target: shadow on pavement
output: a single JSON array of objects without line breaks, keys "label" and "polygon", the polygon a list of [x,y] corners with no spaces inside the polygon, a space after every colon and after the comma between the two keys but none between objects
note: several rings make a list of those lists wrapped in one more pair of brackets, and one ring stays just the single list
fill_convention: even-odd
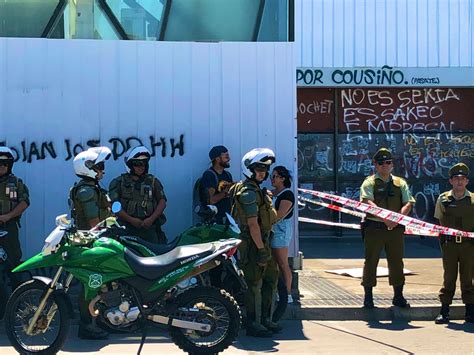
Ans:
[{"label": "shadow on pavement", "polygon": [[303,326],[301,321],[282,321],[278,323],[283,327],[282,333],[274,334],[272,338],[262,338],[250,337],[245,335],[245,329],[241,330],[240,334],[236,341],[233,345],[235,348],[247,351],[266,352],[276,352],[278,351],[277,347],[280,341],[299,340],[310,340],[303,334]]},{"label": "shadow on pavement", "polygon": [[416,329],[421,328],[423,327],[411,325],[409,321],[395,320],[397,321],[389,321],[385,322],[377,321],[368,321],[367,324],[369,328],[378,329],[383,329],[393,331],[401,331],[409,329]]},{"label": "shadow on pavement", "polygon": [[[138,350],[141,339],[141,333],[114,334],[110,334],[107,340],[82,340],[77,337],[78,326],[72,326],[69,331],[69,334],[67,340],[62,349],[62,351],[82,353],[87,352],[99,352],[102,348],[112,344],[131,345],[136,344],[136,352]],[[154,328],[148,330],[148,335],[145,344],[145,348],[147,344],[153,344],[162,343],[171,344],[172,342],[168,335],[168,331]]]},{"label": "shadow on pavement", "polygon": [[[333,326],[319,322],[311,322],[325,328],[331,329],[335,331],[349,335],[366,340],[371,342],[376,343],[403,353],[406,354],[413,354],[413,352],[407,350],[387,343],[385,342],[376,340],[358,333],[339,328],[337,326]],[[420,328],[418,327],[410,327],[413,328]],[[369,322],[368,324],[372,323],[373,322]],[[406,329],[408,328],[403,328]],[[402,330],[404,329],[399,329]]]},{"label": "shadow on pavement", "polygon": [[[310,259],[364,259],[364,247],[363,240],[359,237],[355,236],[349,237],[331,237],[315,236],[315,237],[300,239],[299,244],[300,249],[303,253],[305,258]],[[409,236],[405,238],[405,254],[404,258],[440,258],[441,254],[437,238],[427,237],[423,239],[416,237]],[[384,252],[380,257],[385,258]]]},{"label": "shadow on pavement", "polygon": [[458,331],[462,331],[466,333],[474,333],[474,323],[456,323],[450,322],[447,326],[447,328]]}]

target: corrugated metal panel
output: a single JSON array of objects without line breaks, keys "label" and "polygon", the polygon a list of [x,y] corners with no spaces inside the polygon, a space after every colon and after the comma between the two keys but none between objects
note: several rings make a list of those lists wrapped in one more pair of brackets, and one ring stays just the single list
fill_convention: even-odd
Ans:
[{"label": "corrugated metal panel", "polygon": [[[161,155],[163,146],[155,146],[157,155],[151,161],[151,171],[163,182],[168,199],[166,233],[170,239],[191,224],[192,188],[195,180],[208,166],[208,150],[214,144],[225,144],[230,150],[232,161],[231,171],[235,179],[240,178],[240,157],[248,150],[257,146],[267,146],[275,149],[279,164],[288,165],[296,174],[296,111],[295,63],[292,43],[223,43],[219,44],[156,42],[22,39],[0,39],[0,140],[18,149],[21,156],[13,171],[29,185],[32,205],[25,213],[21,235],[24,254],[30,255],[41,248],[45,234],[53,227],[55,216],[68,211],[67,196],[69,188],[75,180],[66,144],[72,146],[95,139],[121,153],[125,150],[118,139],[135,143],[137,138],[150,148],[153,140],[166,144],[165,157]],[[106,187],[111,179],[124,171],[122,156],[115,161],[108,162],[104,182]],[[40,151],[42,142],[51,142],[55,147],[56,159],[47,154],[43,160],[31,151],[36,146]],[[173,153],[171,138],[178,142],[182,134],[184,142],[183,156],[177,150]],[[23,145],[27,154],[24,162]]]},{"label": "corrugated metal panel", "polygon": [[361,66],[368,67],[388,65],[399,67],[451,67],[474,66],[473,50],[474,46],[474,4],[472,0],[295,0],[295,41],[298,67],[348,67]]}]

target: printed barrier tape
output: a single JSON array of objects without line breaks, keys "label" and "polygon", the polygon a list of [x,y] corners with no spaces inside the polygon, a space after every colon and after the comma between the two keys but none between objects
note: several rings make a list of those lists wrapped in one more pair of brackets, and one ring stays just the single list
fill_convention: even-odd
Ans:
[{"label": "printed barrier tape", "polygon": [[[325,225],[337,227],[355,229],[359,230],[361,229],[360,224],[353,224],[347,223],[333,222],[322,220],[312,219],[304,217],[298,217],[298,221],[300,222]],[[438,234],[436,233],[432,233],[418,230],[407,227],[404,233],[405,235],[438,236]]]},{"label": "printed barrier tape", "polygon": [[456,229],[429,223],[395,212],[361,202],[335,195],[317,191],[298,188],[299,191],[324,199],[339,203],[344,206],[355,208],[359,211],[371,214],[379,218],[397,223],[409,228],[423,231],[427,231],[432,233],[436,233],[453,236],[458,236],[470,238],[474,238],[474,233],[472,232],[461,231]]},{"label": "printed barrier tape", "polygon": [[[361,218],[365,218],[366,214],[361,212],[354,211],[343,207],[311,199],[298,195],[298,202],[302,201],[313,204],[321,206],[338,211],[344,213],[357,217]],[[309,223],[317,224],[321,224],[333,226],[345,228],[360,229],[360,225],[356,224],[350,224],[317,220],[301,217],[306,219],[298,221]],[[406,227],[405,234],[410,235],[435,236],[439,236],[439,234],[435,232],[432,232],[426,229],[418,229],[414,228]]]},{"label": "printed barrier tape", "polygon": [[306,202],[317,205],[332,209],[338,211],[355,216],[356,217],[363,218],[367,215],[364,213],[355,211],[339,206],[331,204],[330,204],[320,201],[313,200],[299,195],[298,198],[301,201]]},{"label": "printed barrier tape", "polygon": [[331,222],[329,221],[312,219],[304,217],[298,217],[298,221],[301,222],[316,224],[320,224],[324,225],[341,227],[343,228],[360,229],[360,225],[358,224],[343,223]]}]

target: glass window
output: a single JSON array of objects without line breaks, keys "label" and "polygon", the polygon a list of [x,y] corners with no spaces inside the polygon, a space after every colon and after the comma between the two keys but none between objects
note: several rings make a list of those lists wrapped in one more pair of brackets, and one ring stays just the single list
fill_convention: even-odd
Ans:
[{"label": "glass window", "polygon": [[113,25],[102,9],[98,6],[97,1],[94,1],[93,12],[93,34],[89,37],[84,36],[79,38],[90,38],[108,40],[113,40],[120,39],[117,29]]},{"label": "glass window", "polygon": [[[61,0],[0,0],[0,37],[41,37],[41,36],[60,1]],[[61,33],[57,33],[54,35],[61,35]]]},{"label": "glass window", "polygon": [[163,39],[167,41],[255,41],[254,35],[259,31],[261,16],[261,12],[264,1],[260,0],[173,0],[170,4],[169,13],[163,35]]},{"label": "glass window", "polygon": [[260,29],[257,41],[288,41],[288,0],[272,0],[270,1],[266,0]]},{"label": "glass window", "polygon": [[111,39],[182,41],[288,41],[289,0],[0,0],[0,37],[41,37],[75,39]]},{"label": "glass window", "polygon": [[164,6],[163,2],[167,0],[136,0],[132,1],[128,0],[107,0],[106,2],[117,19],[123,28],[129,39],[142,40],[157,40],[159,35],[158,31],[160,27]]}]

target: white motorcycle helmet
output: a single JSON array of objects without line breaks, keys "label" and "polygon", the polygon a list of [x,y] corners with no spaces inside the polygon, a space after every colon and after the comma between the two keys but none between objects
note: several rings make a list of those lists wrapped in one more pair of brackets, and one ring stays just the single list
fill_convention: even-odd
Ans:
[{"label": "white motorcycle helmet", "polygon": [[14,158],[13,151],[9,148],[4,146],[0,146],[0,160],[2,161],[6,161],[8,165],[8,170],[7,174],[9,174],[11,173],[14,162]]},{"label": "white motorcycle helmet", "polygon": [[132,162],[135,160],[144,160],[146,164],[145,165],[145,173],[148,173],[148,163],[151,157],[151,154],[149,150],[144,146],[135,146],[137,147],[130,148],[125,154],[124,158],[124,162],[126,169],[128,173],[133,172],[132,167]]},{"label": "white motorcycle helmet", "polygon": [[[258,165],[265,165],[269,169],[270,165],[275,162],[275,154],[271,149],[267,148],[255,148],[250,151],[246,153],[243,157],[241,161],[241,165],[242,171],[245,176],[250,179],[255,179],[255,173],[253,168]],[[268,177],[269,173],[268,170],[265,179],[269,178]]]},{"label": "white motorcycle helmet", "polygon": [[88,177],[94,179],[97,177],[97,172],[93,169],[96,165],[105,161],[110,158],[111,154],[111,150],[107,147],[93,147],[95,148],[90,148],[76,155],[73,161],[74,170],[76,175],[80,177]]}]

